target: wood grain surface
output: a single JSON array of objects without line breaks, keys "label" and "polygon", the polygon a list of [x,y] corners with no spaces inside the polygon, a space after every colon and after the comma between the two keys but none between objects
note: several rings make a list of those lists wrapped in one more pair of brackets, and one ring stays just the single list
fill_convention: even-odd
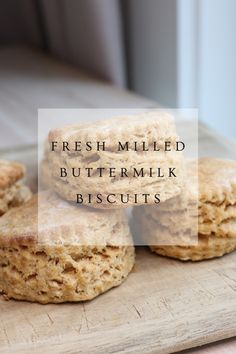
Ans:
[{"label": "wood grain surface", "polygon": [[[11,301],[0,301],[0,353],[82,353],[169,353],[191,348],[234,336],[236,335],[236,253],[215,260],[198,263],[183,263],[154,255],[147,249],[139,247],[137,251],[137,262],[134,270],[126,282],[121,286],[108,292],[91,302],[80,304],[48,305],[42,305]],[[19,160],[26,164],[29,172],[27,183],[37,190],[37,150],[35,146],[2,152],[2,158]],[[234,157],[235,149],[229,155],[227,143],[201,124],[198,129],[201,145],[204,151],[204,142],[208,143],[208,154],[220,154],[226,157]],[[212,354],[226,347],[225,343],[216,346],[200,349],[200,353]],[[235,353],[228,348],[228,353]]]},{"label": "wood grain surface", "polygon": [[0,353],[79,353],[84,354],[97,353],[169,353],[236,335],[236,252],[220,259],[198,263],[182,263],[178,261],[160,257],[150,253],[148,249],[139,248],[137,252],[137,262],[134,270],[126,282],[118,288],[112,290],[92,301],[81,304],[43,305],[12,301],[6,302],[1,300],[0,305],[1,320],[0,325]]}]

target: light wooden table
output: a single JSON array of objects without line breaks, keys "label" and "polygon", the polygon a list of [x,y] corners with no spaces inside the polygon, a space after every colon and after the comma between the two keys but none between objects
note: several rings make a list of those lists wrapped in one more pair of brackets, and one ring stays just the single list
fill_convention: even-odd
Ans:
[{"label": "light wooden table", "polygon": [[[122,108],[147,108],[157,107],[156,103],[132,93],[118,89],[113,86],[94,79],[74,69],[34,51],[24,48],[8,48],[0,50],[0,111],[1,133],[0,146],[3,156],[16,159],[20,159],[28,165],[36,165],[36,148],[16,148],[16,146],[35,144],[37,140],[37,108],[69,108],[96,107],[107,108],[111,107]],[[211,155],[234,158],[236,154],[236,146],[234,142],[226,141],[200,123],[199,132],[199,155]],[[188,353],[214,354],[219,353],[236,353],[236,341],[232,339],[215,344],[209,345],[200,349],[191,349]],[[32,184],[34,176],[32,172]],[[36,169],[30,168],[31,172]]]}]

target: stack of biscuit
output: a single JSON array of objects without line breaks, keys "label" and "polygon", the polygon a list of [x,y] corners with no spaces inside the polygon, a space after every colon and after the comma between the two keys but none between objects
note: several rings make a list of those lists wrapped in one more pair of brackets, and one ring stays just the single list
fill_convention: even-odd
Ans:
[{"label": "stack of biscuit", "polygon": [[[106,141],[106,151],[88,152],[79,152],[61,151],[51,154],[47,152],[42,165],[42,179],[50,191],[41,192],[19,208],[10,211],[0,219],[0,288],[6,297],[43,303],[58,303],[68,301],[82,301],[91,299],[124,281],[134,265],[135,253],[127,217],[123,210],[129,206],[153,202],[139,199],[143,194],[152,195],[154,192],[161,195],[163,201],[180,194],[183,179],[178,176],[182,174],[183,160],[182,154],[173,150],[178,139],[173,118],[169,114],[153,112],[132,117],[119,117],[106,121],[95,123],[66,127],[52,131],[49,135],[49,143],[55,140],[59,143],[65,141],[71,144],[79,140],[83,143],[89,142]],[[128,177],[123,179],[116,177],[110,178],[106,174],[100,179],[96,172],[89,178],[76,178],[69,176],[64,179],[58,177],[58,170],[62,165],[69,169],[78,165],[84,168],[114,167],[125,168],[128,175],[133,167],[154,168],[158,167],[162,169],[172,166],[176,168],[178,178],[150,178],[146,174],[141,178]],[[133,143],[138,140],[146,142],[149,148],[156,142],[160,148],[166,140],[173,149],[168,152],[162,151],[149,152],[136,150]],[[84,198],[84,206],[74,203],[76,191],[93,196],[91,202]],[[127,151],[117,151],[118,141],[129,141],[131,148]],[[121,202],[120,194],[131,194],[126,204]],[[102,203],[97,203],[94,197],[101,194]],[[107,197],[110,193],[113,197],[113,203],[108,203]]]},{"label": "stack of biscuit", "polygon": [[197,261],[221,256],[236,249],[236,161],[213,158],[201,158],[198,162],[198,184],[189,182],[194,180],[194,169],[195,163],[189,162],[187,166],[188,174],[184,190],[179,196],[159,205],[158,207],[142,207],[134,210],[134,218],[140,225],[142,236],[147,242],[153,252],[162,255],[177,258],[183,260],[188,260]]},{"label": "stack of biscuit", "polygon": [[[51,131],[48,138],[48,146],[54,144],[72,146],[77,142],[86,146],[87,142],[106,142],[106,149],[94,151],[84,149],[77,151],[69,149],[53,151],[47,148],[42,165],[41,176],[45,186],[51,189],[40,193],[29,200],[31,193],[20,181],[25,173],[23,167],[15,163],[0,162],[0,244],[0,290],[7,299],[12,298],[20,300],[36,301],[45,304],[89,300],[122,283],[128,276],[132,269],[135,259],[134,243],[129,227],[125,208],[133,206],[133,222],[143,244],[149,245],[152,251],[160,255],[194,261],[221,256],[236,249],[236,162],[211,158],[205,158],[185,164],[182,153],[174,150],[178,139],[173,118],[168,113],[152,112],[132,117],[117,117],[111,120],[65,127]],[[164,175],[160,178],[150,176],[145,172],[143,177],[131,175],[134,167],[142,168],[146,171],[151,168],[165,170],[170,167],[174,167],[177,174],[176,179]],[[61,167],[69,170],[78,166],[83,170],[90,168],[92,172],[89,178],[82,174],[77,179],[69,173],[61,179],[59,172]],[[105,173],[102,179],[97,172],[99,168],[108,168],[125,169],[127,175],[123,178]],[[117,151],[117,142],[129,142],[130,149]],[[146,142],[148,148],[141,151],[136,149],[136,141]],[[140,197],[154,194],[160,197],[160,205],[153,200]],[[75,202],[76,193],[81,193],[84,206]],[[126,202],[122,202],[121,194],[129,195]],[[169,151],[163,150],[164,142],[168,142]],[[150,150],[156,144],[158,150]]]}]

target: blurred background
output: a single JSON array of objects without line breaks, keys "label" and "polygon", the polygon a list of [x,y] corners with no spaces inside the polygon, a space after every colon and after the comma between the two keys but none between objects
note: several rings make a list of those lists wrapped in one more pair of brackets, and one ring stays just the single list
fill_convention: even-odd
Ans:
[{"label": "blurred background", "polygon": [[[236,127],[236,39],[236,0],[66,0],[2,0],[0,15],[0,109],[1,127],[13,131],[12,135],[2,134],[1,145],[7,146],[15,142],[34,142],[32,130],[36,123],[37,108],[82,107],[152,107],[158,105],[174,108],[199,108],[199,118],[215,130],[230,138],[235,137]],[[138,96],[126,91],[134,91]]]}]

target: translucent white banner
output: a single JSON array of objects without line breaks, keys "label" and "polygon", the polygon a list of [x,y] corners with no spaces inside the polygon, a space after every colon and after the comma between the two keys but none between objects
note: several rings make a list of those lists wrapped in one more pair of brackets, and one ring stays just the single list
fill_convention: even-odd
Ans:
[{"label": "translucent white banner", "polygon": [[198,116],[196,109],[157,109],[153,110],[135,109],[40,109],[38,116],[39,176],[38,221],[39,242],[45,243],[94,246],[148,245],[153,247],[195,245],[198,239]]}]

